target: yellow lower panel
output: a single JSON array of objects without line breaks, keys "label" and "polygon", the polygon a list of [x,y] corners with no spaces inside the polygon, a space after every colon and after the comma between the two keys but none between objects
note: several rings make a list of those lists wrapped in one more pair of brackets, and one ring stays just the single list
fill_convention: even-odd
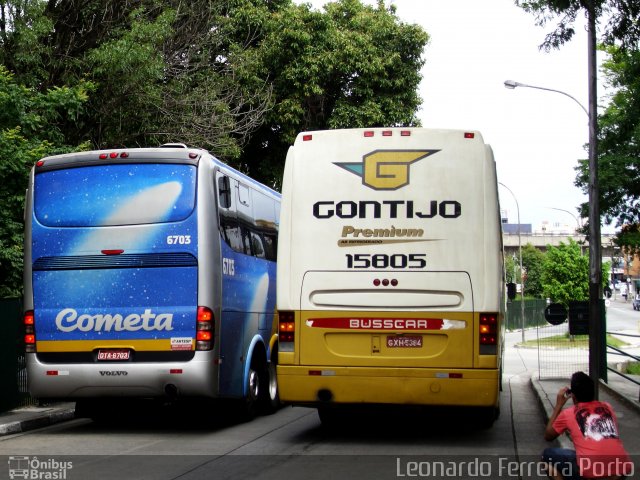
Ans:
[{"label": "yellow lower panel", "polygon": [[[319,405],[319,391],[326,397],[326,391],[330,392],[333,403],[409,404],[420,405],[483,406],[497,406],[499,394],[498,370],[397,369],[391,368],[386,369],[319,367],[278,366],[278,382],[280,397],[283,402],[294,404]],[[448,374],[461,374],[462,378],[448,378]]]},{"label": "yellow lower panel", "polygon": [[89,352],[99,348],[108,349],[131,349],[137,351],[171,351],[171,339],[158,339],[156,340],[124,340],[118,341],[114,340],[106,341],[102,340],[62,341],[37,341],[36,346],[37,352]]}]

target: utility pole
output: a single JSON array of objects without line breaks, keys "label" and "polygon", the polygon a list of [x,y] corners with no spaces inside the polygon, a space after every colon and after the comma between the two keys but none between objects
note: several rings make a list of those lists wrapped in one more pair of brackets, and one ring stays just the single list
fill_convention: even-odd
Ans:
[{"label": "utility pole", "polygon": [[589,374],[595,385],[595,399],[599,398],[599,390],[600,368],[604,353],[603,347],[605,331],[601,316],[602,281],[601,266],[601,244],[599,198],[597,147],[597,74],[596,51],[596,10],[594,0],[588,0],[586,4],[588,21],[588,63],[589,147],[589,187],[588,191],[589,207],[589,264],[590,268],[589,285]]}]

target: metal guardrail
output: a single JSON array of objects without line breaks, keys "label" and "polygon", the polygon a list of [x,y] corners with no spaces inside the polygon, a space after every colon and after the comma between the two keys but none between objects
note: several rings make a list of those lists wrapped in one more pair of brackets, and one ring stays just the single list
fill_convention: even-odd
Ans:
[{"label": "metal guardrail", "polygon": [[[640,362],[640,357],[631,354],[611,345],[607,344],[607,348],[614,350],[616,354],[631,358],[635,360]],[[633,378],[611,367],[607,366],[607,370],[613,372],[631,382],[639,386],[640,386],[640,382]],[[619,333],[615,333],[616,336],[624,336],[636,338],[640,338],[640,335],[627,334]],[[640,403],[640,391],[639,389],[638,400]],[[611,334],[613,332],[607,332],[607,334]]]}]

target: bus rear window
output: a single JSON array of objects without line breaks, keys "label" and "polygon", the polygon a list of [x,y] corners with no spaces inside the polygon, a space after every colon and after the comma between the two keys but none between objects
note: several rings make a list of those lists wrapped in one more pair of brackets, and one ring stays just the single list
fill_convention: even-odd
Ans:
[{"label": "bus rear window", "polygon": [[181,221],[189,216],[195,205],[196,167],[191,165],[169,164],[144,164],[101,165],[48,171],[37,174],[35,178],[35,217],[42,225],[53,227],[87,227],[146,224]]}]

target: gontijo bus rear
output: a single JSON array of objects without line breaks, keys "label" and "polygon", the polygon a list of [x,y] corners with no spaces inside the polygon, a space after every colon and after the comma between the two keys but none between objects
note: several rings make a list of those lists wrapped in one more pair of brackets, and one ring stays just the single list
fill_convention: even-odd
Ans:
[{"label": "gontijo bus rear", "polygon": [[490,149],[477,131],[381,128],[306,132],[299,134],[287,157],[283,182],[279,251],[277,298],[280,345],[278,370],[281,399],[287,403],[317,407],[325,419],[334,406],[352,404],[402,404],[482,407],[490,420],[498,410],[502,348],[501,334],[504,312],[504,285],[502,244],[495,163]]},{"label": "gontijo bus rear", "polygon": [[265,404],[277,400],[275,371],[270,358],[277,350],[275,323],[275,266],[279,197],[277,193],[221,163],[206,151],[177,146],[168,148],[126,149],[85,152],[44,158],[36,163],[30,175],[26,204],[25,261],[24,291],[28,381],[30,391],[35,397],[76,399],[90,405],[91,400],[118,397],[184,397],[236,398],[251,411],[261,398]]}]

